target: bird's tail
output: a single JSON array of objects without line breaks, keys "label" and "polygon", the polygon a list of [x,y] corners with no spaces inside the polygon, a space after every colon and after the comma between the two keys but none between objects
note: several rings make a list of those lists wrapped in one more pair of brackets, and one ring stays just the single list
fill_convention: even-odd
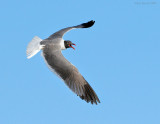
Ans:
[{"label": "bird's tail", "polygon": [[41,39],[37,36],[35,36],[30,42],[27,47],[26,53],[27,55],[28,60],[29,59],[39,52],[41,49],[40,41],[41,43],[42,39]]}]

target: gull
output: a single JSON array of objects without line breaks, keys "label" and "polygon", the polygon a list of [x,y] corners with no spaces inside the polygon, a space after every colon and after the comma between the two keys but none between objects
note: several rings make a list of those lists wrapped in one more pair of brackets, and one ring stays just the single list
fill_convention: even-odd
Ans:
[{"label": "gull", "polygon": [[65,28],[58,31],[51,35],[47,38],[43,40],[37,36],[34,37],[28,45],[27,48],[26,53],[27,51],[27,58],[29,59],[39,52],[41,49],[42,51],[42,55],[46,63],[50,70],[59,76],[72,91],[78,95],[81,99],[91,103],[92,104],[96,104],[101,102],[95,92],[89,84],[85,79],[80,73],[76,67],[71,63],[63,56],[61,51],[66,49],[68,48],[72,48],[75,50],[74,46],[73,48],[74,43],[73,43],[69,40],[63,40],[63,35],[67,32],[73,29],[82,28],[88,28],[94,25],[95,21],[92,20],[86,23],[83,23],[79,25]]}]

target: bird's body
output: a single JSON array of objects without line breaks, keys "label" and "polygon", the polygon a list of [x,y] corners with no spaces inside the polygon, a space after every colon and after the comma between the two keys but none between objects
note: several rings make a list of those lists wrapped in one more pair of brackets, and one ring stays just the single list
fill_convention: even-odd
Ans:
[{"label": "bird's body", "polygon": [[28,58],[30,58],[35,55],[35,54],[41,50],[42,50],[42,55],[47,65],[51,70],[52,71],[56,73],[59,77],[63,79],[63,80],[69,88],[81,98],[88,102],[94,103],[97,104],[97,102],[100,102],[95,92],[84,78],[79,72],[77,68],[66,59],[65,58],[60,51],[69,48],[75,48],[71,45],[76,45],[70,41],[67,41],[63,40],[63,35],[70,30],[78,28],[86,28],[91,27],[94,23],[94,21],[89,21],[89,22],[79,25],[66,28],[63,29],[53,34],[46,39],[43,40],[37,37],[37,36],[33,38],[33,39],[29,44],[27,48],[27,54]]},{"label": "bird's body", "polygon": [[50,44],[55,45],[60,45],[61,49],[61,50],[65,50],[66,49],[64,44],[64,40],[62,38],[48,39],[48,38],[40,42],[40,45],[44,45],[44,46],[49,44],[52,45]]}]

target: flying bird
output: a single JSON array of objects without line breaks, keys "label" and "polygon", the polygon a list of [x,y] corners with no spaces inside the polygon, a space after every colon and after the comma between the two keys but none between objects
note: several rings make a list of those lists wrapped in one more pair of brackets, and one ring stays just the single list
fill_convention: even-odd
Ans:
[{"label": "flying bird", "polygon": [[47,38],[43,40],[36,36],[34,37],[28,45],[27,48],[27,58],[29,59],[39,52],[41,49],[42,51],[42,55],[46,63],[50,70],[56,73],[65,83],[68,87],[82,99],[86,101],[87,102],[91,102],[91,104],[96,104],[101,102],[95,92],[89,84],[85,79],[80,73],[77,68],[66,59],[62,54],[61,50],[64,50],[68,48],[71,48],[76,49],[72,46],[76,44],[73,43],[69,40],[63,40],[63,35],[67,32],[73,29],[82,28],[88,28],[94,25],[95,21],[92,20],[86,23],[83,23],[79,25],[65,28],[58,31],[51,35]]}]

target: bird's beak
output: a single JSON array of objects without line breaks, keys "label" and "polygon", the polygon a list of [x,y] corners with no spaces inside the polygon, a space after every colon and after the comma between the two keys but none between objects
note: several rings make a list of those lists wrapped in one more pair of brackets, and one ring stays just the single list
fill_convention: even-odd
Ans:
[{"label": "bird's beak", "polygon": [[77,45],[73,43],[69,46],[72,48],[75,50],[75,48],[71,45],[75,45],[75,46]]}]

